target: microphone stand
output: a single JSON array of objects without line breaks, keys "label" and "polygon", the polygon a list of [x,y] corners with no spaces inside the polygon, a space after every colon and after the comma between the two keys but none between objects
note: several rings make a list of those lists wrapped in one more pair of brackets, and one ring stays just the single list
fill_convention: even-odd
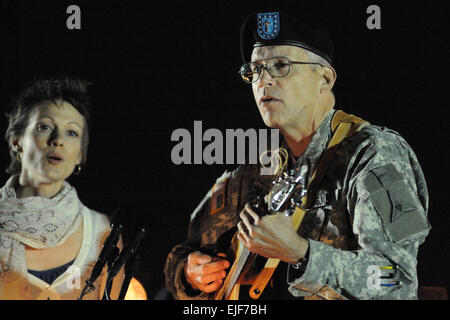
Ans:
[{"label": "microphone stand", "polygon": [[122,229],[122,225],[118,224],[111,224],[111,231],[108,237],[104,242],[102,251],[100,253],[96,263],[93,269],[92,269],[90,277],[86,280],[86,284],[82,291],[78,300],[82,300],[84,295],[85,295],[96,289],[95,288],[94,283],[100,274],[105,264],[110,268],[112,263],[116,258],[119,251],[116,245],[121,233]]},{"label": "microphone stand", "polygon": [[[129,259],[133,259],[136,254],[138,248],[143,237],[145,236],[146,230],[143,228],[139,230],[137,235],[132,242],[123,249],[120,254],[115,256],[108,271],[107,279],[104,293],[103,300],[110,300],[110,294],[114,277],[118,274],[122,266],[122,265],[126,264]],[[138,265],[133,262],[132,275],[137,269]],[[125,290],[123,286],[123,282],[121,292],[123,298],[126,293],[126,288]],[[126,287],[128,287],[131,277],[127,282]],[[125,293],[122,292],[124,289]]]},{"label": "microphone stand", "polygon": [[[120,251],[117,246],[115,246],[113,254],[110,257],[107,262],[107,273],[108,275],[110,271],[114,262],[118,257],[119,255],[119,251]],[[109,296],[109,295],[111,291],[112,283],[112,279],[110,282],[108,278],[105,285],[104,294],[102,298],[102,300],[111,300]]]},{"label": "microphone stand", "polygon": [[140,258],[138,254],[132,256],[128,262],[127,261],[125,272],[125,276],[118,299],[119,300],[124,300],[131,280],[132,279],[139,268],[140,264]]}]

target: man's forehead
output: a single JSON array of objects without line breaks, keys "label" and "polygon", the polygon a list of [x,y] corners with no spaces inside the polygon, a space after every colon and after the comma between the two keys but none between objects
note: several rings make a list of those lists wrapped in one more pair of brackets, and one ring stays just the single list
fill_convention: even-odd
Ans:
[{"label": "man's forehead", "polygon": [[307,56],[306,51],[303,49],[295,46],[285,45],[280,45],[276,46],[267,46],[257,47],[253,49],[251,61],[256,61],[268,59],[270,58],[284,56],[293,59],[305,59]]}]

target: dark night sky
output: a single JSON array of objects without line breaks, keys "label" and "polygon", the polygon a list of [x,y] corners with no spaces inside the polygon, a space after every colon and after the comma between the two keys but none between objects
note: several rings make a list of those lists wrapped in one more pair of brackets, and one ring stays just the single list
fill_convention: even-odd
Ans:
[{"label": "dark night sky", "polygon": [[[146,227],[149,233],[141,250],[143,264],[137,277],[141,280],[152,298],[163,286],[163,264],[170,249],[185,239],[190,214],[222,171],[235,167],[223,165],[174,165],[169,154],[176,143],[171,141],[171,132],[180,127],[193,132],[194,120],[201,120],[204,128],[232,129],[264,128],[249,87],[240,80],[237,71],[241,63],[239,51],[239,26],[247,14],[258,9],[277,8],[314,16],[329,29],[336,47],[335,62],[338,78],[334,89],[337,107],[366,119],[374,124],[386,126],[399,132],[415,150],[427,179],[430,196],[429,220],[433,228],[425,243],[420,247],[418,268],[420,285],[450,287],[447,229],[450,225],[447,202],[449,185],[448,117],[448,42],[444,1],[344,1],[279,1],[230,1],[192,2],[181,5],[170,2],[122,1],[2,1],[0,8],[1,63],[0,102],[2,109],[27,80],[37,73],[61,72],[83,76],[93,83],[91,90],[94,105],[88,165],[79,176],[69,179],[77,188],[81,200],[89,207],[109,215],[117,208],[126,227],[125,240],[140,226]],[[82,14],[82,30],[66,29],[66,7],[71,4],[79,4]],[[379,4],[382,14],[382,30],[366,29],[366,8],[371,4]],[[7,144],[3,141],[0,163],[5,168],[9,160]],[[6,118],[2,116],[0,126],[3,133],[6,128]],[[3,184],[8,177],[3,171],[0,176]]]}]

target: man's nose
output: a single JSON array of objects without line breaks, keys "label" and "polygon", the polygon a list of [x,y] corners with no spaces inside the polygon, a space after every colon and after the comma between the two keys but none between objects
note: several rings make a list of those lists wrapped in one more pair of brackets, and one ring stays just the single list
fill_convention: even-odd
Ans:
[{"label": "man's nose", "polygon": [[267,69],[268,68],[263,68],[263,69],[258,80],[259,82],[259,86],[261,87],[265,87],[270,86],[270,87],[274,85],[274,80]]}]

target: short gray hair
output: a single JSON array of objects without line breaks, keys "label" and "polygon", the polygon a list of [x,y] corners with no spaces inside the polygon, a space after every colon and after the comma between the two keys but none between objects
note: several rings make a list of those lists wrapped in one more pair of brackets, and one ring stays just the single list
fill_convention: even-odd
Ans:
[{"label": "short gray hair", "polygon": [[[309,62],[318,63],[319,63],[324,66],[331,66],[331,65],[326,59],[311,51],[307,50],[305,50],[306,53],[308,57]],[[311,65],[311,67],[314,71],[317,67],[317,65]]]},{"label": "short gray hair", "polygon": [[[319,63],[323,66],[328,66],[332,67],[330,63],[324,58],[315,53],[308,50],[305,50],[306,53],[308,57],[308,61],[311,62],[315,63]],[[313,64],[309,66],[311,67],[313,71],[317,71],[316,70],[318,66]],[[331,94],[335,97],[333,90],[330,90]]]}]

